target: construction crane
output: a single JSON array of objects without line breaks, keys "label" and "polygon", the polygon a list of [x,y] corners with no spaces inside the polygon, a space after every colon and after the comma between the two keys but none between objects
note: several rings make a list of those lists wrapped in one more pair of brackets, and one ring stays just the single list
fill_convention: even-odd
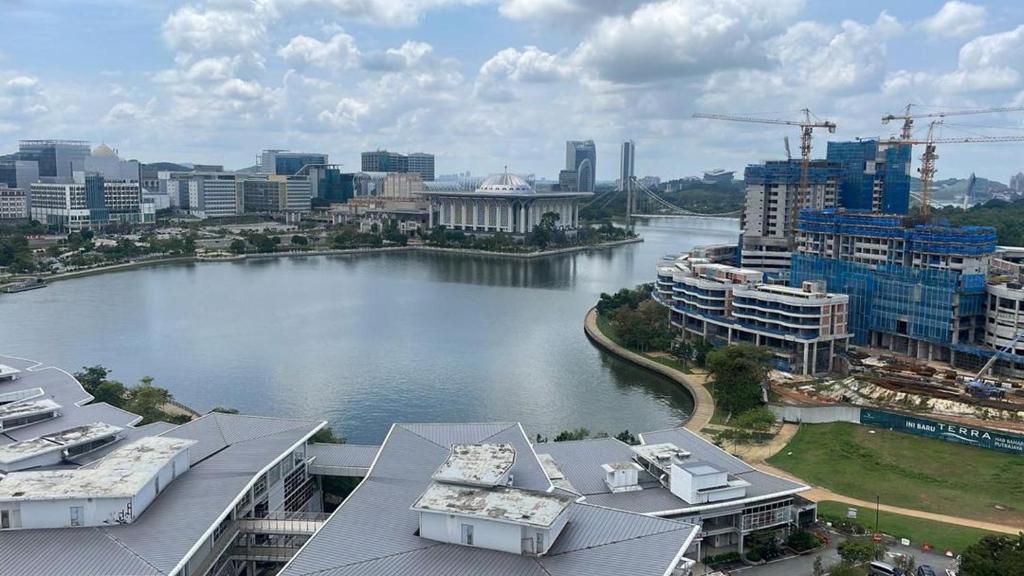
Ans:
[{"label": "construction crane", "polygon": [[694,118],[794,126],[799,126],[801,130],[800,152],[801,156],[801,170],[798,197],[792,204],[792,210],[790,221],[792,233],[788,235],[792,245],[796,240],[795,231],[800,209],[804,206],[809,196],[808,188],[810,157],[812,145],[812,133],[815,128],[826,128],[830,134],[836,132],[836,124],[830,121],[819,119],[812,114],[809,109],[805,108],[799,111],[804,115],[802,120],[767,119],[754,117],[720,114],[698,113],[693,114]]},{"label": "construction crane", "polygon": [[943,118],[930,122],[926,139],[918,140],[910,138],[890,139],[891,144],[924,145],[925,150],[921,158],[921,165],[918,169],[922,181],[921,198],[921,214],[926,220],[930,213],[930,203],[931,187],[936,171],[935,162],[938,158],[936,151],[936,144],[994,143],[1001,142],[1024,142],[1024,136],[977,136],[958,138],[944,138],[935,136],[935,129],[943,124]]},{"label": "construction crane", "polygon": [[966,382],[966,391],[972,395],[977,397],[988,398],[995,397],[1000,398],[1005,397],[1006,390],[1000,386],[984,380],[983,377],[999,358],[1000,354],[1004,354],[1012,351],[1017,343],[1024,337],[1024,331],[1020,331],[1001,351],[997,351],[982,367],[975,376]]},{"label": "construction crane", "polygon": [[[998,107],[944,111],[931,113],[913,114],[912,109],[913,104],[907,104],[902,114],[889,114],[881,118],[883,125],[895,120],[903,120],[900,136],[900,142],[904,144],[925,144],[925,151],[921,159],[921,165],[918,170],[922,180],[921,205],[922,214],[926,219],[930,212],[930,190],[935,172],[935,161],[938,157],[935,151],[933,133],[936,126],[942,123],[943,119],[950,116],[973,115],[1006,112],[1024,111],[1024,106],[1010,107]],[[914,119],[935,118],[929,125],[928,137],[923,141],[913,140]],[[992,142],[999,141],[1019,141],[1013,137],[1007,140],[989,139],[972,139],[971,142],[978,141]],[[957,139],[957,143],[966,142]]]},{"label": "construction crane", "polygon": [[944,118],[950,116],[983,114],[1005,112],[1024,111],[1024,106],[1012,107],[1002,107],[945,111],[931,113],[915,114],[911,113],[912,104],[907,104],[902,114],[890,114],[882,117],[882,123],[887,124],[894,120],[903,120],[900,139],[905,140],[910,140],[913,136],[912,132],[915,119],[926,118]]}]

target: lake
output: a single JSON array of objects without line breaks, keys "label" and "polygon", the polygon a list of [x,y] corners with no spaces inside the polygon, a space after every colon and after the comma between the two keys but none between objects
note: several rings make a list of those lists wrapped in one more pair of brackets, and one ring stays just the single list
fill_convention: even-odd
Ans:
[{"label": "lake", "polygon": [[351,442],[380,443],[392,422],[465,421],[521,421],[530,436],[583,426],[595,432],[645,431],[680,425],[692,408],[692,399],[678,385],[601,352],[584,336],[582,320],[601,293],[654,280],[656,259],[703,244],[735,242],[739,231],[737,219],[667,218],[638,223],[637,229],[646,242],[606,250],[526,260],[425,253],[394,253],[164,265],[56,282],[45,289],[0,296],[0,352],[74,370],[99,363],[113,370],[112,377],[130,384],[149,374],[179,400],[203,412],[219,405],[259,415],[324,419]]}]

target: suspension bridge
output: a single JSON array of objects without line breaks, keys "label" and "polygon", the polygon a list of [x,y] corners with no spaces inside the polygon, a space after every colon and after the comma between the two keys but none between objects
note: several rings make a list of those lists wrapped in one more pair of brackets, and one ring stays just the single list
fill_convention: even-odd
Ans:
[{"label": "suspension bridge", "polygon": [[598,209],[603,209],[616,202],[625,202],[627,219],[638,218],[663,218],[686,217],[719,218],[736,218],[740,216],[742,209],[717,213],[706,213],[693,211],[673,204],[642,183],[634,176],[620,189],[599,193],[583,206]]}]

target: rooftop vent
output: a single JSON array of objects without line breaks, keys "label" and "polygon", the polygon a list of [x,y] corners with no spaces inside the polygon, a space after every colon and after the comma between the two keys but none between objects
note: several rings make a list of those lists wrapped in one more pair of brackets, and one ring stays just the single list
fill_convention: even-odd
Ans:
[{"label": "rooftop vent", "polygon": [[629,461],[602,464],[602,468],[605,472],[605,482],[609,489],[614,493],[637,491],[642,489],[638,482],[638,475],[642,468],[637,463]]}]

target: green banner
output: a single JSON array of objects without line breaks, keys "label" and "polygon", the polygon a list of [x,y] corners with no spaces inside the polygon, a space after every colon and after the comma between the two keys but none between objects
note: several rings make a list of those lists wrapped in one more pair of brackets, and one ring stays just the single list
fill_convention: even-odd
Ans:
[{"label": "green banner", "polygon": [[970,445],[988,449],[1017,454],[1024,454],[1024,436],[954,423],[914,417],[896,413],[862,408],[860,412],[860,424],[924,436],[945,441]]}]

